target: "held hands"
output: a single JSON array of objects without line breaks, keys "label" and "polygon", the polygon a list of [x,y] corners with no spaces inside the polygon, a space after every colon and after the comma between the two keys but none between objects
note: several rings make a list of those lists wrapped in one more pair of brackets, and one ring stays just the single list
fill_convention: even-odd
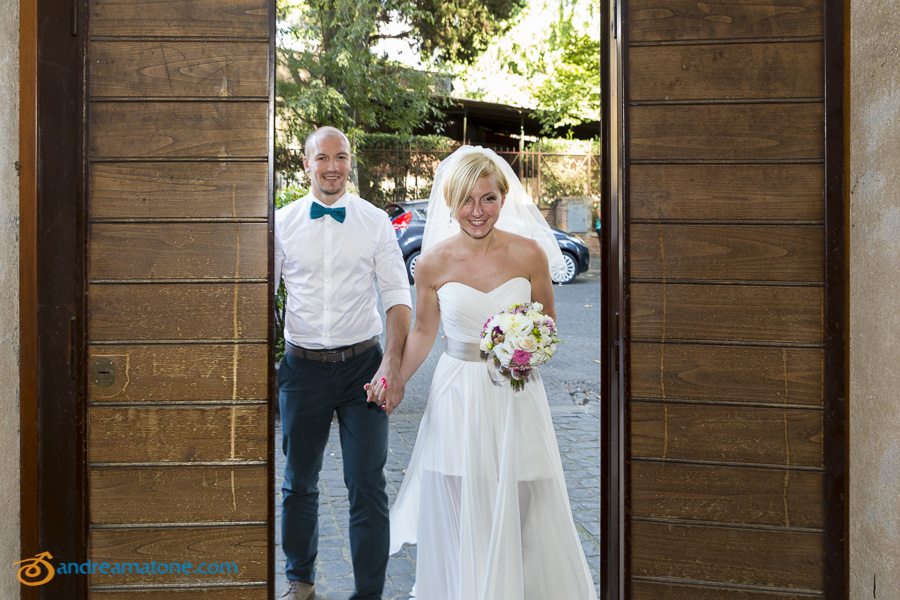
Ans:
[{"label": "held hands", "polygon": [[404,385],[400,384],[401,379],[399,374],[399,370],[395,370],[383,364],[370,383],[366,384],[364,388],[367,392],[367,402],[373,402],[383,408],[389,416],[402,400],[404,393]]}]

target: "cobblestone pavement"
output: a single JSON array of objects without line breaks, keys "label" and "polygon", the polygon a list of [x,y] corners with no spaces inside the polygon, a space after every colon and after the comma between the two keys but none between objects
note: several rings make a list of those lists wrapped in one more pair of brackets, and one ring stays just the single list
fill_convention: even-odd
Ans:
[{"label": "cobblestone pavement", "polygon": [[[552,407],[551,411],[560,451],[573,513],[598,594],[600,582],[600,418],[598,402],[581,407]],[[341,451],[336,421],[333,422],[320,479],[319,550],[316,572],[317,600],[346,600],[354,589],[347,532],[348,524],[348,502],[341,467]],[[400,485],[413,448],[421,415],[395,415],[390,420],[389,456],[386,471],[389,499],[392,504]],[[403,550],[390,558],[383,600],[406,600],[414,582],[416,550],[415,546],[404,546]],[[286,587],[284,558],[281,542],[281,492],[284,457],[281,451],[281,427],[276,426],[276,599]]]}]

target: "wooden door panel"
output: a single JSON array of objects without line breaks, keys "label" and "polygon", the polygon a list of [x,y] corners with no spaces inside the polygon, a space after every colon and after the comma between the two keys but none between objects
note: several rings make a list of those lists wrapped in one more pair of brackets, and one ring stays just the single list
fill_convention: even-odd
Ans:
[{"label": "wooden door panel", "polygon": [[267,283],[196,284],[153,283],[149,284],[93,284],[89,304],[92,315],[89,332],[93,340],[116,340],[124,338],[132,340],[212,340],[233,339],[262,340],[266,338],[268,320]]},{"label": "wooden door panel", "polygon": [[91,523],[97,524],[144,523],[185,523],[233,521],[265,521],[267,517],[267,466],[249,466],[198,468],[194,467],[120,468],[92,469],[90,480],[90,503],[95,507],[91,515]]},{"label": "wooden door panel", "polygon": [[92,97],[115,97],[249,97],[266,98],[268,85],[268,44],[264,42],[238,44],[223,42],[195,42],[99,41],[91,44],[90,82]]},{"label": "wooden door panel", "polygon": [[89,278],[94,279],[177,279],[181,278],[200,279],[265,279],[268,271],[267,223],[210,223],[110,224],[92,224],[89,266]]},{"label": "wooden door panel", "polygon": [[268,347],[262,343],[250,344],[236,344],[140,345],[130,344],[108,345],[95,345],[90,348],[90,363],[102,358],[115,362],[116,376],[112,385],[101,387],[91,380],[88,392],[90,401],[96,403],[102,402],[131,403],[154,402],[265,400],[268,394],[267,381],[258,375],[268,370]]},{"label": "wooden door panel", "polygon": [[824,357],[821,349],[750,347],[664,343],[632,343],[630,361],[632,398],[669,398],[716,402],[743,403],[758,403],[821,406],[824,392]]},{"label": "wooden door panel", "polygon": [[817,410],[722,406],[633,401],[631,409],[631,450],[633,458],[674,459],[701,461],[809,467],[822,468],[822,412]]},{"label": "wooden door panel", "polygon": [[118,407],[92,406],[89,411],[90,423],[88,438],[89,443],[88,458],[91,463],[134,463],[173,462],[182,463],[226,461],[265,461],[267,457],[268,433],[267,406],[258,405],[208,406],[164,406]]},{"label": "wooden door panel", "polygon": [[225,37],[241,39],[252,38],[266,38],[269,33],[269,2],[265,0],[95,0],[89,4],[92,37],[120,36],[205,37]]},{"label": "wooden door panel", "polygon": [[[823,94],[823,44],[818,42],[779,43],[713,44],[701,46],[654,46],[636,47],[630,52],[631,96],[634,101],[667,100],[784,98],[821,98]],[[819,65],[819,70],[810,69],[809,65]]]},{"label": "wooden door panel", "polygon": [[268,102],[150,102],[142,103],[120,102],[92,102],[90,115],[92,130],[90,153],[97,158],[229,158],[234,157],[263,159],[268,154],[267,125]]},{"label": "wooden door panel", "polygon": [[803,287],[635,283],[631,285],[632,335],[636,340],[703,340],[816,344],[823,341],[822,313],[823,309],[822,289]]},{"label": "wooden door panel", "polygon": [[[103,529],[92,531],[90,537],[91,558],[94,562],[149,563],[152,559],[158,563],[192,563],[194,568],[203,563],[235,563],[238,568],[238,573],[209,575],[204,576],[211,579],[225,578],[235,582],[260,581],[266,579],[267,531],[265,526],[203,527],[113,530]],[[179,574],[100,574],[91,575],[91,585],[107,584],[171,583]],[[203,575],[180,575],[202,580]]]},{"label": "wooden door panel", "polygon": [[792,471],[769,469],[739,469],[709,465],[635,461],[632,468],[632,516],[637,517],[707,521],[821,529],[824,527],[824,511],[819,501],[824,489],[822,472]]},{"label": "wooden door panel", "polygon": [[[624,421],[627,425],[625,516],[625,597],[633,599],[771,600],[804,597],[843,598],[841,551],[847,535],[840,527],[843,502],[836,483],[843,477],[841,385],[840,316],[840,253],[841,109],[840,26],[841,4],[809,0],[622,0],[620,48],[624,72],[621,90],[623,150],[621,179],[625,328]],[[610,409],[612,424],[621,417]]]},{"label": "wooden door panel", "polygon": [[274,0],[99,0],[89,3],[85,43],[86,127],[88,359],[114,361],[114,380],[107,386],[88,377],[87,436],[90,557],[99,561],[236,562],[238,574],[201,576],[171,573],[148,576],[93,575],[89,580],[89,596],[107,600],[177,598],[271,598],[274,571],[268,547],[273,541],[271,403],[273,300],[271,296],[272,232],[274,64]]},{"label": "wooden door panel", "polygon": [[822,165],[809,164],[697,165],[669,165],[635,165],[631,167],[632,177],[630,192],[631,216],[633,220],[709,220],[822,221],[824,217],[824,198],[822,192],[824,169]]},{"label": "wooden door panel", "polygon": [[628,144],[632,160],[820,160],[824,158],[824,149],[821,142],[824,131],[824,116],[822,103],[796,104],[752,104],[695,105],[658,105],[634,106],[631,110],[631,126]]},{"label": "wooden door panel", "polygon": [[661,583],[646,581],[635,581],[632,592],[632,599],[637,600],[808,600],[812,597],[808,594],[798,594],[787,592],[757,591],[753,590],[728,588],[720,586],[713,588],[671,583]]},{"label": "wooden door panel", "polygon": [[812,590],[821,590],[824,584],[823,553],[823,538],[822,534],[716,527],[635,521],[632,527],[632,543],[635,549],[632,567],[635,576],[676,578],[677,579]]},{"label": "wooden door panel", "polygon": [[145,163],[101,163],[93,165],[90,172],[90,187],[92,192],[91,217],[97,219],[248,218],[266,219],[268,204],[266,184],[267,164],[261,163],[205,162]]},{"label": "wooden door panel", "polygon": [[759,403],[821,406],[823,393],[824,361],[822,350],[806,348],[777,348],[745,347],[667,343],[634,343],[631,347],[631,393],[633,398],[668,398],[739,403]]},{"label": "wooden door panel", "polygon": [[688,0],[629,0],[627,7],[630,41],[637,42],[684,40],[800,37],[816,37],[822,35],[823,21],[823,7],[820,0],[715,0],[708,1]]},{"label": "wooden door panel", "polygon": [[820,259],[824,243],[824,228],[819,226],[755,225],[723,225],[635,224],[631,231],[631,246],[641,248],[637,253],[633,249],[632,277],[664,279],[765,280],[819,282],[824,281],[824,267]]}]

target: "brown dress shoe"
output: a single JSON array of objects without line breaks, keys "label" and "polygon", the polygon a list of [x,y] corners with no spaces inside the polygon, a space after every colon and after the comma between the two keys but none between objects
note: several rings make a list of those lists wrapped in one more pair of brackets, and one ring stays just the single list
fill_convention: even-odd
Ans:
[{"label": "brown dress shoe", "polygon": [[289,580],[289,585],[285,592],[280,596],[280,600],[314,600],[316,595],[314,584],[291,580]]}]

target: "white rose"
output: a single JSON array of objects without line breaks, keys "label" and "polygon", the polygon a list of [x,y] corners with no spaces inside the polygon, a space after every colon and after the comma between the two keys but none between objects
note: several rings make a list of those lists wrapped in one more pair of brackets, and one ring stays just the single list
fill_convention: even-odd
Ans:
[{"label": "white rose", "polygon": [[538,302],[533,302],[531,306],[533,310],[538,312],[538,313],[542,312],[543,308],[542,304]]},{"label": "white rose", "polygon": [[518,340],[517,345],[518,349],[529,352],[530,353],[534,353],[538,348],[538,342],[533,336],[529,335],[521,338]]},{"label": "white rose", "polygon": [[482,338],[480,344],[480,350],[483,352],[488,352],[492,349],[492,345],[489,335],[488,337]]}]

